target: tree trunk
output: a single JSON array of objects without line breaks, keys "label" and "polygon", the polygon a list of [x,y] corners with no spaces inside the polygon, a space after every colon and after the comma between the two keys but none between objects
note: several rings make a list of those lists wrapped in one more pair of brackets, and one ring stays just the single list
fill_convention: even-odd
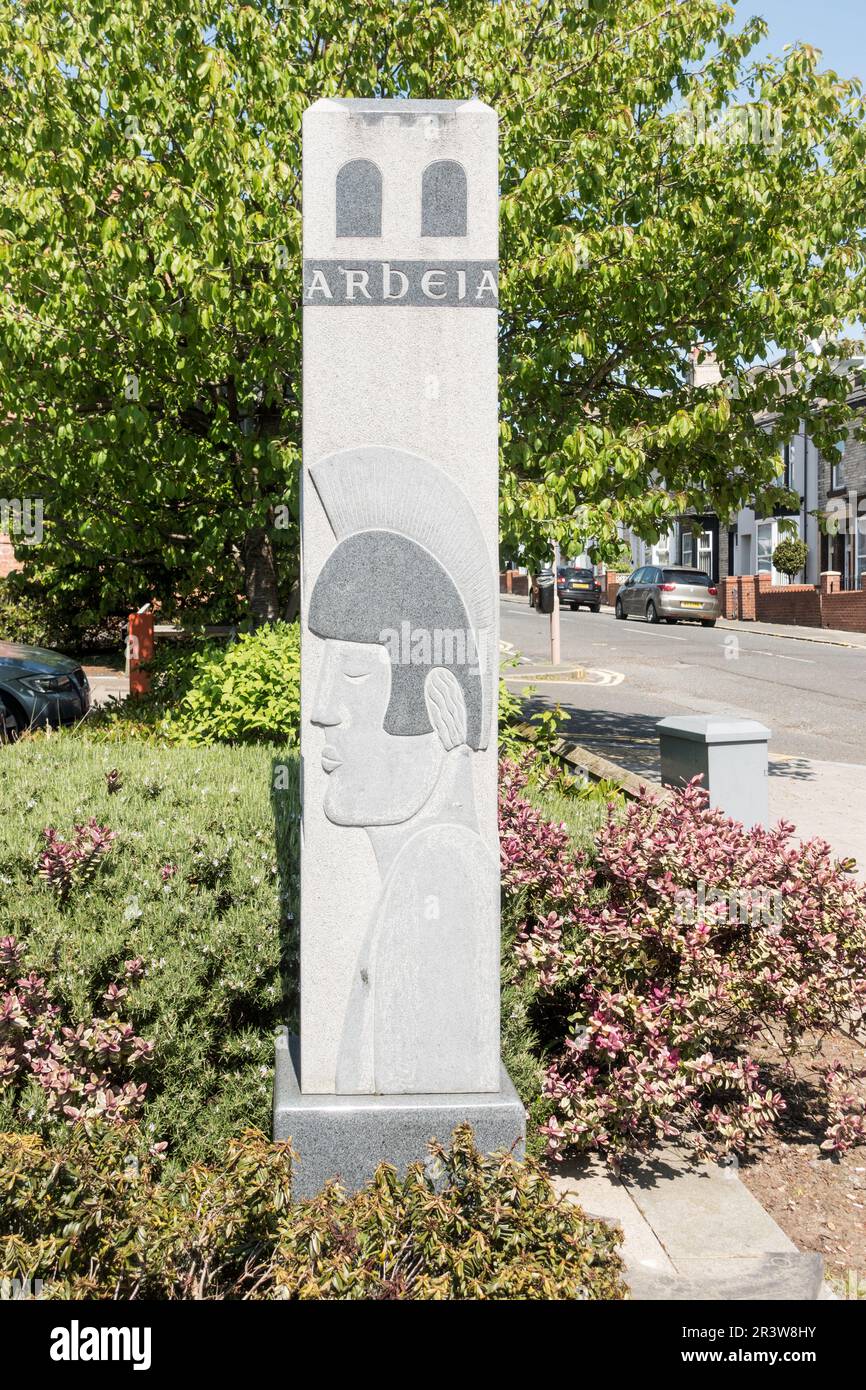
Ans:
[{"label": "tree trunk", "polygon": [[240,547],[245,589],[251,619],[254,627],[277,620],[279,616],[278,580],[273,550],[266,527],[253,527],[245,534]]},{"label": "tree trunk", "polygon": [[300,581],[296,579],[291,586],[285,613],[285,618],[287,622],[293,622],[298,617],[300,606]]}]

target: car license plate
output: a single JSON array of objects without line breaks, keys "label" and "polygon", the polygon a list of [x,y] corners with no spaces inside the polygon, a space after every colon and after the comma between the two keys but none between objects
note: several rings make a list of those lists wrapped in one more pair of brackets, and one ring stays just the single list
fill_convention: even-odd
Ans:
[{"label": "car license plate", "polygon": [[681,606],[689,608],[702,608],[703,604],[698,601],[693,601],[683,600]]},{"label": "car license plate", "polygon": [[585,583],[576,583],[574,586],[575,589],[582,590],[587,590],[590,586]]}]

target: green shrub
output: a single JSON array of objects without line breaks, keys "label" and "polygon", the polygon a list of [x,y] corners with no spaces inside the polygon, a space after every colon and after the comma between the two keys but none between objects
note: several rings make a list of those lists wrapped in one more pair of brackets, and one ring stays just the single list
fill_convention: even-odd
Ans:
[{"label": "green shrub", "polygon": [[137,1126],[78,1125],[53,1146],[34,1134],[0,1134],[0,1279],[42,1279],[44,1299],[214,1298],[351,1300],[356,1299],[623,1299],[618,1233],[557,1197],[540,1168],[505,1155],[482,1157],[475,1148],[468,1125],[455,1130],[450,1147],[431,1144],[431,1161],[413,1166],[403,1180],[384,1164],[364,1190],[350,1197],[335,1183],[309,1202],[291,1203],[292,1150],[253,1130],[230,1142],[212,1167],[200,1164],[159,1177],[159,1159]]},{"label": "green shrub", "polygon": [[89,601],[93,596],[84,589],[74,597],[50,582],[41,582],[19,571],[0,579],[0,639],[43,647],[77,652],[119,649],[122,644],[122,626],[125,619],[119,614],[104,616]]},{"label": "green shrub", "polygon": [[560,732],[565,716],[560,706],[528,710],[525,703],[534,693],[534,687],[526,687],[519,694],[509,689],[504,680],[499,681],[498,717],[499,755],[516,759],[532,745],[542,757],[550,757],[553,747],[560,741]]},{"label": "green shrub", "polygon": [[784,574],[789,580],[804,568],[808,555],[808,546],[804,540],[791,538],[781,540],[774,549],[772,559],[773,565],[778,572]]},{"label": "green shrub", "polygon": [[[212,1156],[229,1135],[249,1125],[269,1125],[275,1029],[293,1017],[297,951],[294,929],[298,828],[297,763],[292,751],[258,747],[170,748],[131,743],[107,746],[66,734],[13,744],[0,757],[0,797],[6,813],[0,820],[0,938],[15,937],[23,949],[26,968],[45,978],[65,1021],[73,1028],[105,1015],[105,996],[113,982],[125,979],[127,962],[141,960],[143,970],[128,981],[121,1016],[155,1047],[147,1071],[143,1120],[178,1163]],[[39,870],[47,825],[66,833],[91,817],[117,834],[96,876],[77,885],[64,902]],[[37,1087],[15,1096],[0,1090],[0,1127],[35,1129],[52,1123]],[[113,793],[106,773],[118,771]],[[287,774],[275,779],[275,765]]]},{"label": "green shrub", "polygon": [[293,743],[298,741],[300,718],[300,637],[298,624],[277,623],[240,636],[237,641],[220,650],[206,649],[199,658],[176,713],[171,717],[170,732],[180,741],[195,745],[217,742],[246,742],[264,739]]},{"label": "green shrub", "polygon": [[157,641],[153,660],[148,665],[152,685],[149,694],[94,710],[87,723],[87,736],[102,742],[120,743],[131,737],[156,742],[201,746],[211,743],[297,743],[300,723],[300,636],[298,624],[277,623],[243,634],[230,643],[194,636],[178,641]]}]

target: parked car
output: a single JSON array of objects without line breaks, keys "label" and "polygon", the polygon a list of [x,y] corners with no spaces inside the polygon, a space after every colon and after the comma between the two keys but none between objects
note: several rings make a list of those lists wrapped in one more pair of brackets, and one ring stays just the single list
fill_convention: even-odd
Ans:
[{"label": "parked car", "polygon": [[581,606],[586,606],[593,612],[598,613],[601,602],[601,585],[590,568],[561,567],[558,571],[557,584],[560,605],[569,605],[575,611]]},{"label": "parked car", "polygon": [[63,725],[77,721],[87,714],[91,706],[91,694],[88,679],[80,663],[62,654],[41,648],[0,641],[0,719],[5,737],[14,738],[26,728]]},{"label": "parked car", "polygon": [[699,569],[687,567],[662,567],[649,565],[636,569],[619,590],[615,603],[615,616],[620,619],[636,616],[644,617],[649,623],[657,623],[663,619],[670,624],[684,620],[700,621],[704,627],[713,627],[720,614],[719,590],[707,574]]},{"label": "parked car", "polygon": [[[557,589],[560,604],[575,609],[582,605],[589,607],[592,611],[597,612],[601,602],[601,586],[591,570],[562,566],[557,569]],[[529,606],[539,609],[539,580],[543,581],[552,575],[552,567],[548,566],[537,574],[530,577],[529,586]]]}]

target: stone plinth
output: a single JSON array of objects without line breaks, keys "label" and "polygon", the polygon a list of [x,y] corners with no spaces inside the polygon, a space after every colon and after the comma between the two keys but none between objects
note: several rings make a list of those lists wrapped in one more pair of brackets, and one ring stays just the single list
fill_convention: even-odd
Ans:
[{"label": "stone plinth", "polygon": [[471,1123],[477,1145],[484,1152],[509,1151],[523,1157],[526,1112],[504,1068],[500,1068],[500,1084],[497,1092],[382,1096],[366,1095],[309,1096],[300,1092],[299,1040],[284,1032],[277,1040],[274,1118],[274,1139],[291,1140],[298,1155],[293,1171],[293,1197],[301,1200],[316,1194],[327,1181],[337,1178],[348,1191],[355,1191],[368,1182],[381,1162],[389,1162],[403,1176],[411,1163],[428,1160],[428,1142],[435,1138],[446,1144],[457,1124]]}]

